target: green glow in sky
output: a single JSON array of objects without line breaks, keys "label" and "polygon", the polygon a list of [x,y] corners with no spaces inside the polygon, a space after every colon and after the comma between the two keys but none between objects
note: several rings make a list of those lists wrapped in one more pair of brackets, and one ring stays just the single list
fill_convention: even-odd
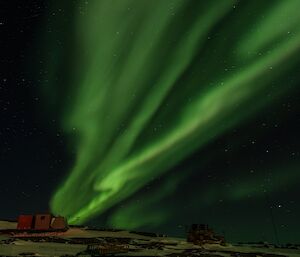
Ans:
[{"label": "green glow in sky", "polygon": [[[63,126],[76,148],[76,162],[63,183],[59,186],[52,199],[51,206],[54,213],[67,216],[70,223],[80,224],[102,213],[130,196],[204,145],[253,114],[292,88],[283,83],[284,79],[295,67],[300,51],[300,17],[297,13],[300,7],[300,0],[278,1],[263,5],[258,1],[253,1],[239,9],[236,1],[136,0],[93,0],[87,5],[79,1],[78,6],[81,10],[76,17],[74,47],[75,60],[69,69],[74,70],[71,88],[63,117]],[[139,227],[137,220],[129,224],[125,217],[122,222],[122,212],[115,214],[111,219],[112,224],[126,224],[131,228]],[[153,222],[165,217],[155,210],[148,222]],[[163,188],[160,194],[165,194]]]}]

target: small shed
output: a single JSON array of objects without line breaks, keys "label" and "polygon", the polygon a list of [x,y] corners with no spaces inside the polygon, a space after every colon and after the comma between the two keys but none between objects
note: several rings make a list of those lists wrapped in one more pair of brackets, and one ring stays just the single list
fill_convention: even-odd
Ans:
[{"label": "small shed", "polygon": [[34,216],[32,215],[19,215],[18,220],[17,229],[22,230],[27,230],[32,228],[33,224]]},{"label": "small shed", "polygon": [[67,223],[65,218],[60,216],[56,217],[53,217],[51,221],[51,228],[54,229],[66,229],[67,227]]},{"label": "small shed", "polygon": [[48,230],[50,228],[51,218],[52,220],[52,215],[50,214],[37,214],[36,216],[35,214],[35,218],[34,229],[37,230]]}]

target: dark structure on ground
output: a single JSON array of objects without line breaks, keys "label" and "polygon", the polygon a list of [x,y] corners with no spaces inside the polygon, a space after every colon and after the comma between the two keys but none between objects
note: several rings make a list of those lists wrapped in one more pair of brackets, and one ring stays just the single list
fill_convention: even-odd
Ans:
[{"label": "dark structure on ground", "polygon": [[208,243],[213,244],[213,243],[218,244],[225,245],[225,240],[223,236],[216,235],[212,229],[207,226],[209,225],[203,224],[192,224],[192,225],[188,230],[187,237],[187,241],[192,243],[200,245]]},{"label": "dark structure on ground", "polygon": [[128,245],[120,245],[108,243],[104,243],[106,244],[96,244],[88,245],[85,251],[81,252],[75,255],[78,256],[90,255],[93,256],[103,256],[112,255],[120,253],[126,253],[130,250],[129,249]]},{"label": "dark structure on ground", "polygon": [[50,214],[39,214],[35,215],[20,215],[18,218],[17,230],[28,231],[50,231],[63,230],[67,230],[68,226],[67,222],[65,218],[60,216],[57,217]]}]

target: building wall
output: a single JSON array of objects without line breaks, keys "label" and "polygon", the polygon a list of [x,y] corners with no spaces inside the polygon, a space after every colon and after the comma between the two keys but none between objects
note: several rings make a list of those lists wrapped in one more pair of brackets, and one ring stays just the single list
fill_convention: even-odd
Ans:
[{"label": "building wall", "polygon": [[51,228],[56,229],[65,229],[67,227],[66,220],[62,217],[53,217],[51,223]]},{"label": "building wall", "polygon": [[38,214],[35,216],[35,220],[34,229],[39,230],[48,230],[50,227],[51,220],[52,216],[49,214]]},{"label": "building wall", "polygon": [[33,215],[20,215],[18,218],[18,222],[17,229],[28,230],[26,229],[31,229],[33,226]]}]

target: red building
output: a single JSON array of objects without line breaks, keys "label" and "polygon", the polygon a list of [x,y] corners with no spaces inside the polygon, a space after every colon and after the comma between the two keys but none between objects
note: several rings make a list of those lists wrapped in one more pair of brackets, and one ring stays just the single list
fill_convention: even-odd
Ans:
[{"label": "red building", "polygon": [[34,217],[33,215],[20,215],[18,218],[18,222],[17,229],[24,230],[31,229],[33,225],[33,221]]},{"label": "red building", "polygon": [[20,215],[18,218],[18,222],[17,229],[22,230],[64,230],[68,229],[68,227],[67,220],[63,217],[60,216],[56,217],[50,214],[38,214],[34,215]]},{"label": "red building", "polygon": [[35,215],[34,229],[37,230],[49,230],[50,228],[51,218],[52,220],[52,215],[50,214],[39,214]]},{"label": "red building", "polygon": [[52,229],[65,229],[67,227],[67,223],[65,218],[60,216],[58,217],[53,217],[51,221],[51,225],[50,225]]}]

